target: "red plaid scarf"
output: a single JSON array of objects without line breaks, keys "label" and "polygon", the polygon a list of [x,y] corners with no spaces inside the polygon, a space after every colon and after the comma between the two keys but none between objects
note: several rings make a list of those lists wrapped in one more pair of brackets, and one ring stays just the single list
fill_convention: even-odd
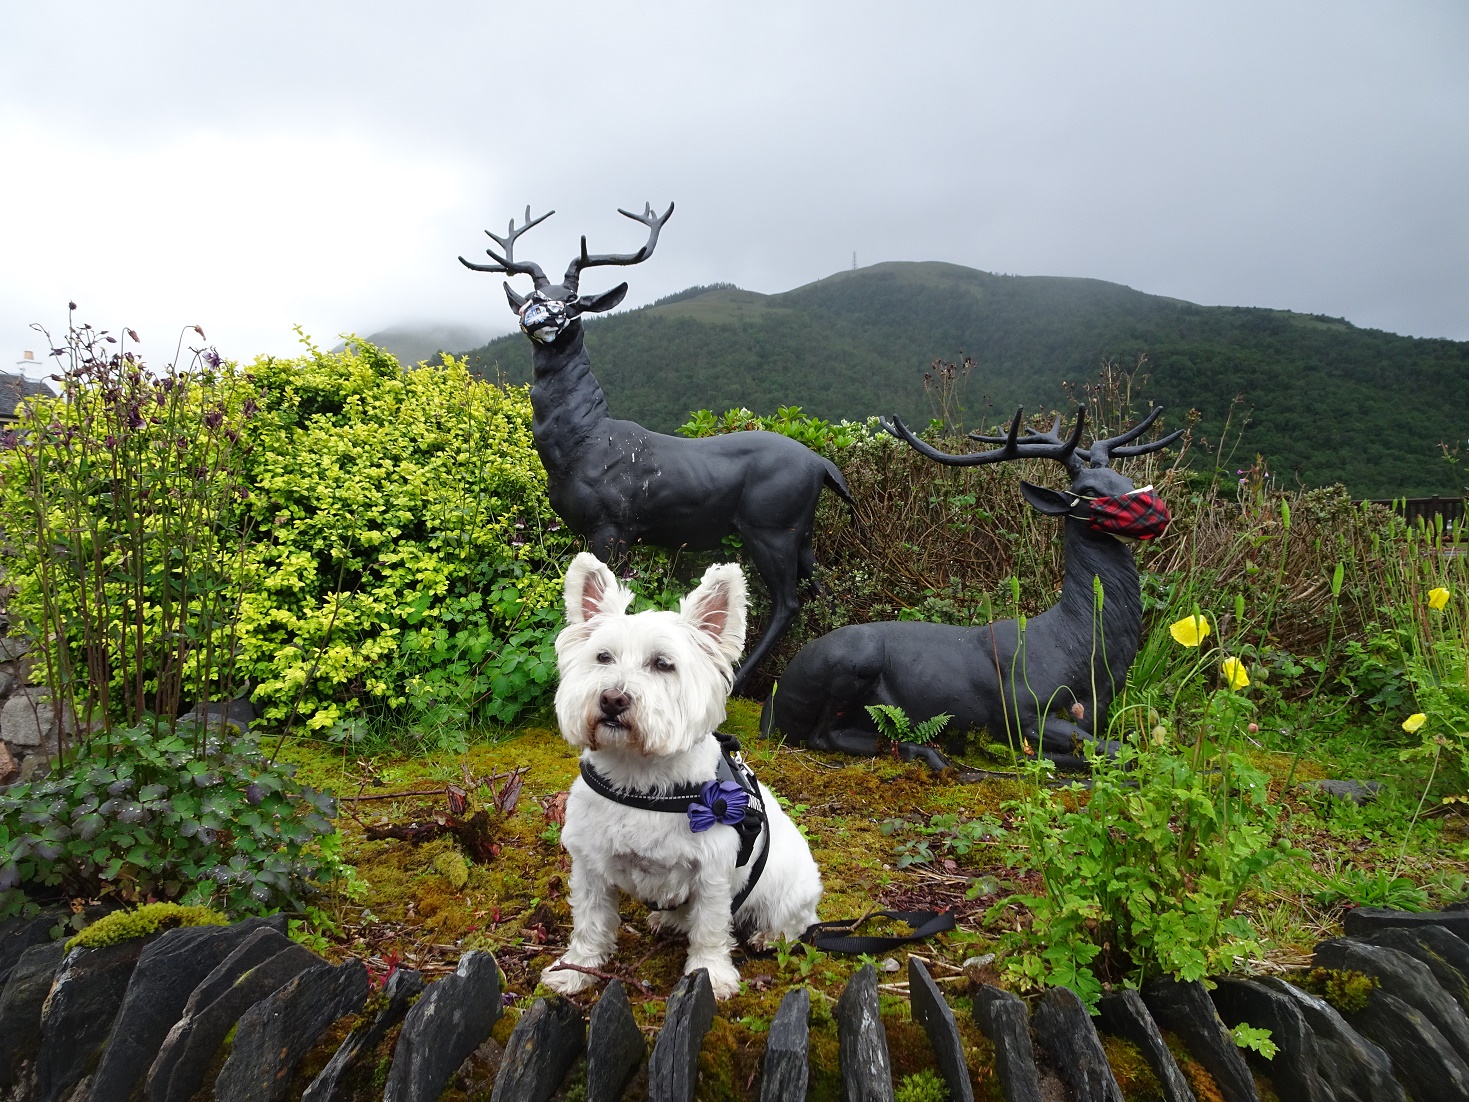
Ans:
[{"label": "red plaid scarf", "polygon": [[1163,535],[1170,521],[1170,515],[1162,499],[1148,486],[1123,495],[1080,500],[1089,506],[1090,516],[1085,518],[1092,529],[1144,541]]}]

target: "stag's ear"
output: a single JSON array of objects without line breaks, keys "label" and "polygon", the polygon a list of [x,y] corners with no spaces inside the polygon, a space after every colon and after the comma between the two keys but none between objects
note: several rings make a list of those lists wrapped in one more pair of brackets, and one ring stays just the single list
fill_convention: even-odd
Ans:
[{"label": "stag's ear", "polygon": [[1034,508],[1045,515],[1058,516],[1067,514],[1073,506],[1072,496],[1031,484],[1022,480],[1020,486],[1022,494],[1027,502]]},{"label": "stag's ear", "polygon": [[628,290],[628,284],[625,282],[599,295],[583,296],[578,299],[576,305],[582,313],[596,313],[603,312],[613,309],[622,301]]},{"label": "stag's ear", "polygon": [[507,280],[504,286],[509,303],[513,311],[518,314],[526,301],[526,297],[517,294]]},{"label": "stag's ear", "polygon": [[575,557],[568,569],[565,578],[565,603],[568,624],[575,626],[605,615],[621,615],[631,600],[631,592],[622,587],[607,566],[590,553],[582,552]]},{"label": "stag's ear", "polygon": [[743,572],[737,564],[715,564],[707,569],[699,586],[681,600],[681,615],[697,629],[709,637],[727,660],[733,664],[744,650],[746,623],[747,587]]}]

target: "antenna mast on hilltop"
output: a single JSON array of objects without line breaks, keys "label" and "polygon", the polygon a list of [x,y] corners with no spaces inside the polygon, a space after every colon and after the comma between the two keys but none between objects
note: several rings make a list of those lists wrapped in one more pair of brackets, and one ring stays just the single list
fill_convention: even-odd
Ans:
[{"label": "antenna mast on hilltop", "polygon": [[857,255],[855,251],[853,251],[852,258],[852,269],[853,271],[857,270]]}]

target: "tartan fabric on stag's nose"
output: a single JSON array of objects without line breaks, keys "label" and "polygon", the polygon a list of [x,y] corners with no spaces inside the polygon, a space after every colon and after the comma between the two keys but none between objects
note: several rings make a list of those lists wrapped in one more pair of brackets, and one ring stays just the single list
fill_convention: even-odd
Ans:
[{"label": "tartan fabric on stag's nose", "polygon": [[1170,515],[1164,502],[1150,486],[1124,495],[1086,499],[1090,513],[1088,523],[1091,528],[1111,534],[1146,541],[1163,535],[1170,521]]}]

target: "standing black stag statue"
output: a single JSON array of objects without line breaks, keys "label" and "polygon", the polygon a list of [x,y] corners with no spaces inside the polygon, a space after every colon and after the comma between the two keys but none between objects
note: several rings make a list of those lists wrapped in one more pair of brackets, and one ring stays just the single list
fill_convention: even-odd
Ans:
[{"label": "standing black stag statue", "polygon": [[579,315],[610,310],[622,301],[627,283],[597,295],[579,295],[579,275],[589,267],[638,264],[653,254],[661,228],[674,211],[672,203],[661,218],[647,205],[643,215],[618,212],[649,227],[648,241],[631,254],[588,254],[585,236],[560,285],[551,284],[539,265],[512,257],[516,238],[555,212],[531,219],[529,207],[518,231],[512,219],[506,238],[487,232],[502,251],[486,250],[495,263],[481,266],[459,258],[471,270],[531,276],[535,289],[524,297],[505,284],[507,297],[533,347],[533,438],[547,473],[550,505],[601,561],[611,562],[639,540],[670,549],[717,550],[727,536],[739,534],[766,586],[772,603],[771,623],[737,672],[733,688],[738,693],[799,610],[798,591],[813,575],[812,521],[823,485],[852,505],[851,495],[837,466],[798,443],[775,432],[751,431],[694,440],[655,433],[633,422],[610,418],[604,394],[591,372]]},{"label": "standing black stag statue", "polygon": [[[1086,407],[1080,407],[1072,434],[1063,441],[1059,416],[1049,433],[1028,428],[1020,437],[1020,410],[1004,436],[974,438],[1002,446],[975,454],[949,455],[921,441],[895,416],[883,427],[928,458],[953,466],[973,466],[1030,458],[1053,459],[1064,464],[1072,479],[1069,493],[1020,483],[1029,505],[1049,516],[1065,516],[1065,577],[1059,602],[1021,626],[1014,619],[972,628],[921,622],[881,622],[843,627],[804,646],[782,674],[762,718],[764,727],[817,748],[871,756],[881,744],[866,705],[897,705],[915,722],[945,713],[951,715],[949,749],[958,750],[971,729],[1013,742],[1018,734],[1063,768],[1086,768],[1079,744],[1105,732],[1108,709],[1139,648],[1142,612],[1139,576],[1127,539],[1151,539],[1167,527],[1168,513],[1150,487],[1137,491],[1131,480],[1108,467],[1110,459],[1149,453],[1176,441],[1182,430],[1150,443],[1131,444],[1151,427],[1163,410],[1156,407],[1134,428],[1080,449]],[[898,747],[905,758],[921,757],[937,769],[948,763],[932,748],[906,743]]]}]

